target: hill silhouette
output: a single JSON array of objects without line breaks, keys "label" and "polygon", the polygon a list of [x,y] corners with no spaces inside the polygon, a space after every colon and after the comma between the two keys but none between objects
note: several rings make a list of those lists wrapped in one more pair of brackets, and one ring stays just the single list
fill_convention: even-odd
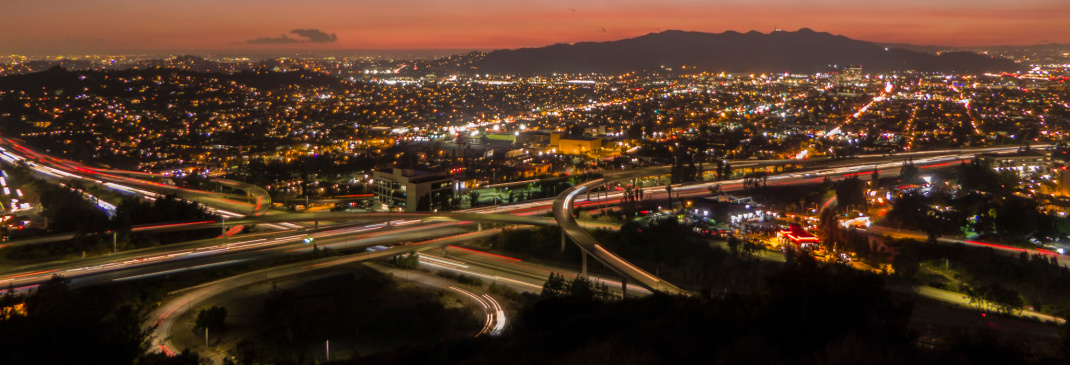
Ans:
[{"label": "hill silhouette", "polygon": [[907,71],[976,73],[1020,70],[1021,66],[1009,60],[966,52],[953,52],[937,55],[884,47],[873,43],[803,28],[794,32],[780,31],[766,34],[755,31],[744,33],[729,31],[720,34],[671,30],[618,41],[558,44],[545,47],[493,51],[475,65],[478,72],[501,73],[620,73],[686,66],[700,71],[760,73],[777,73],[781,72],[804,73],[826,72],[847,65],[862,65],[865,73],[877,73],[893,71]]}]

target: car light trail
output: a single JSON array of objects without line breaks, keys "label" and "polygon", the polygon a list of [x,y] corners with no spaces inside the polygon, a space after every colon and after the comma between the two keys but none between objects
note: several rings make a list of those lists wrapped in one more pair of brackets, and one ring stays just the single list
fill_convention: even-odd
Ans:
[{"label": "car light trail", "polygon": [[248,261],[248,259],[244,259],[240,260],[232,260],[216,263],[195,266],[184,268],[163,271],[145,274],[130,276],[115,279],[111,280],[115,282],[145,278],[174,273],[194,270],[204,268],[226,265],[241,262]]},{"label": "car light trail", "polygon": [[446,248],[453,249],[457,249],[475,253],[494,257],[509,260],[510,260],[519,262],[523,260],[520,259],[499,255],[481,251],[451,245]]}]

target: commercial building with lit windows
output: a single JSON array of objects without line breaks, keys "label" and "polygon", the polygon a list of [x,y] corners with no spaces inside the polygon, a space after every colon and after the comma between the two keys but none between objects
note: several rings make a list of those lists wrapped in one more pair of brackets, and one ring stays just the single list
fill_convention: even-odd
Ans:
[{"label": "commercial building with lit windows", "polygon": [[[394,211],[415,212],[419,209],[434,211],[448,209],[452,204],[454,184],[454,179],[444,172],[435,172],[407,169],[394,168],[390,170],[377,170],[373,172],[374,185],[375,189],[374,193],[377,201],[382,204],[382,208]],[[427,199],[427,205],[421,208],[420,199]]]}]

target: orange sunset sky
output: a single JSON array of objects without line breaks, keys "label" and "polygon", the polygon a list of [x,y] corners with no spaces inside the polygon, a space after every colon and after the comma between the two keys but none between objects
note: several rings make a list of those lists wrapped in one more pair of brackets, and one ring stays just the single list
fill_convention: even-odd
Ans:
[{"label": "orange sunset sky", "polygon": [[[383,49],[491,49],[541,46],[561,42],[616,40],[669,29],[711,32],[756,30],[769,33],[776,25],[788,31],[804,27],[869,41],[958,46],[1070,43],[1070,0],[900,0],[896,1],[844,0],[664,0],[660,1],[468,0],[302,0],[53,0],[11,1],[0,3],[0,54],[33,54],[40,55],[108,52],[224,50]],[[293,30],[304,30],[320,34],[311,36]]]}]

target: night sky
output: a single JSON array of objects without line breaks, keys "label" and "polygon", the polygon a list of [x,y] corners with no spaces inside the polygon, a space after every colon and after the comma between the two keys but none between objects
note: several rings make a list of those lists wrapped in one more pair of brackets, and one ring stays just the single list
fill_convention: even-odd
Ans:
[{"label": "night sky", "polygon": [[858,0],[582,0],[304,0],[0,0],[0,54],[66,54],[105,52],[223,50],[384,49],[482,49],[532,47],[564,42],[616,40],[671,29],[711,32],[756,30],[767,33],[777,26],[787,31],[805,27],[868,41],[960,46],[1049,43],[1070,43],[1070,0],[908,0],[886,1]]}]

